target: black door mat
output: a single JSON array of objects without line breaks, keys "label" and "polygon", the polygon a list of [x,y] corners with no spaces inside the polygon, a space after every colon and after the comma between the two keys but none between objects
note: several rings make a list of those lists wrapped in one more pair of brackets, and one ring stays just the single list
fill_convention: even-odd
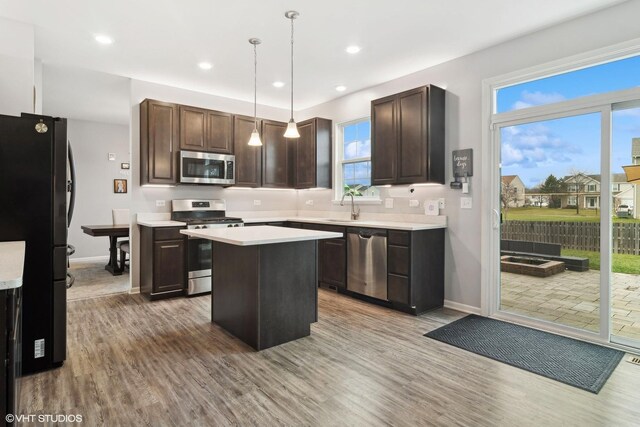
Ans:
[{"label": "black door mat", "polygon": [[425,336],[460,348],[561,382],[597,394],[603,386],[624,355],[621,351],[497,320],[475,315],[470,315],[425,334]]}]

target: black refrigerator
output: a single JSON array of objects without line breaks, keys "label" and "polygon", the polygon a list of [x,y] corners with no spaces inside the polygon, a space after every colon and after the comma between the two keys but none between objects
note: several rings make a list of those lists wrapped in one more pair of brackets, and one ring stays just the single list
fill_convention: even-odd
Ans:
[{"label": "black refrigerator", "polygon": [[25,264],[22,291],[22,355],[21,372],[25,374],[51,369],[62,365],[66,357],[66,310],[68,195],[70,188],[68,176],[68,148],[66,119],[27,114],[17,117],[0,115],[0,241],[26,241]]}]

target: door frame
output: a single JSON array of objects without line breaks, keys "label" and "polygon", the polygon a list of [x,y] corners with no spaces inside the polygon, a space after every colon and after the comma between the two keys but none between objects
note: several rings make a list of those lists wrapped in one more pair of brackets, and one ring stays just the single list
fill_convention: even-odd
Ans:
[{"label": "door frame", "polygon": [[[584,97],[549,105],[539,106],[497,114],[489,114],[494,105],[493,101],[499,85],[494,82],[484,81],[483,86],[485,105],[483,112],[483,121],[487,126],[487,130],[483,132],[483,155],[482,160],[483,172],[482,185],[483,193],[481,222],[482,226],[482,244],[481,311],[483,315],[522,324],[544,330],[606,345],[615,345],[627,349],[634,349],[634,343],[621,337],[613,337],[611,330],[611,251],[612,219],[610,215],[603,215],[602,212],[610,212],[612,207],[611,166],[611,141],[612,133],[611,122],[614,106],[618,107],[637,103],[640,99],[640,88],[635,88]],[[601,201],[600,206],[601,214],[600,247],[601,259],[600,282],[600,327],[598,333],[591,332],[542,320],[535,319],[499,310],[500,273],[499,262],[500,245],[499,202],[500,170],[500,128],[539,121],[569,117],[589,113],[601,113],[601,118]]]}]

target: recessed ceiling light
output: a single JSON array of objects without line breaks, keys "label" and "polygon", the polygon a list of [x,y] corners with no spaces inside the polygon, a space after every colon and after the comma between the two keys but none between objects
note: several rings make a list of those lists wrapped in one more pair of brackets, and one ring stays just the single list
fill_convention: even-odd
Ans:
[{"label": "recessed ceiling light", "polygon": [[349,46],[345,49],[347,53],[354,54],[358,53],[361,49],[360,47],[355,45],[350,45],[352,46]]},{"label": "recessed ceiling light", "polygon": [[277,88],[281,88],[284,87],[285,83],[281,81],[276,81],[272,83],[273,86]]},{"label": "recessed ceiling light", "polygon": [[205,62],[201,62],[197,65],[203,70],[208,70],[212,69],[213,65],[211,63]]},{"label": "recessed ceiling light", "polygon": [[103,45],[109,45],[113,43],[113,39],[107,35],[99,34],[94,37],[96,41],[97,42]]},{"label": "recessed ceiling light", "polygon": [[336,86],[336,91],[341,92],[345,91],[347,89],[346,86],[342,85]]}]

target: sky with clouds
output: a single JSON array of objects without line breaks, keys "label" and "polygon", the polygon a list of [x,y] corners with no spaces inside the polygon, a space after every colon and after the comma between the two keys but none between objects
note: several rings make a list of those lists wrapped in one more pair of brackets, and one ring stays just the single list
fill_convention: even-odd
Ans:
[{"label": "sky with clouds", "polygon": [[[584,115],[502,128],[502,158],[502,175],[519,175],[527,187],[536,186],[552,173],[557,177],[568,175],[572,169],[591,174],[600,174],[600,113],[592,113]],[[640,56],[505,88],[499,90],[497,97],[497,111],[502,112],[548,104],[592,94],[640,86]],[[640,108],[614,111],[612,125],[612,173],[623,173],[621,166],[631,164],[631,138],[640,137]]]}]

